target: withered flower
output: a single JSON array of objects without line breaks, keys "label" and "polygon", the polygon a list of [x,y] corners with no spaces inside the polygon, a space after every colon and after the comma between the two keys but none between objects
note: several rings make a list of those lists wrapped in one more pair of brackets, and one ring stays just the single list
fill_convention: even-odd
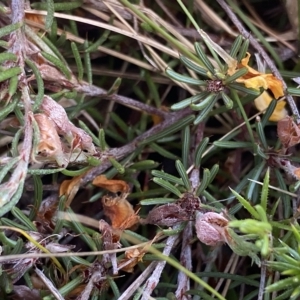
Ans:
[{"label": "withered flower", "polygon": [[196,219],[195,223],[196,233],[199,240],[205,244],[210,246],[214,246],[220,243],[227,242],[228,238],[227,239],[228,234],[227,229],[228,224],[228,220],[224,217],[222,213],[209,212],[205,213],[197,212],[196,215]]},{"label": "withered flower", "polygon": [[135,225],[139,222],[139,216],[135,212],[132,206],[126,198],[127,193],[120,196],[104,196],[102,199],[102,203],[104,211],[105,216],[106,216],[111,220],[112,228],[116,229],[123,230],[127,229]]},{"label": "withered flower", "polygon": [[170,203],[168,204],[162,205],[154,208],[149,212],[146,218],[141,220],[142,225],[143,224],[150,224],[162,226],[166,226],[170,227],[175,225],[181,222],[190,220],[190,215],[182,208],[178,204],[174,203]]},{"label": "withered flower", "polygon": [[52,158],[57,161],[57,162],[61,167],[65,164],[63,151],[61,142],[58,134],[56,130],[55,125],[49,117],[44,114],[34,114],[34,118],[36,121],[39,128],[40,134],[39,141],[36,150],[37,153],[43,157]]},{"label": "withered flower", "polygon": [[125,258],[119,261],[118,266],[118,268],[126,272],[131,273],[134,271],[134,267],[140,262],[143,260],[143,256],[146,254],[145,250],[141,249],[132,249],[125,251]]},{"label": "withered flower", "polygon": [[77,127],[69,121],[68,117],[64,108],[50,97],[45,95],[40,108],[53,122],[55,125],[58,133],[64,136],[68,142],[72,145],[73,149],[78,148],[82,150],[87,150],[91,154],[95,154],[96,150],[91,137],[82,129]]},{"label": "withered flower", "polygon": [[56,195],[45,198],[42,202],[36,216],[34,223],[36,227],[40,233],[47,234],[52,233],[55,227],[55,222],[56,222],[55,218],[57,211],[58,203],[58,199]]},{"label": "withered flower", "polygon": [[174,203],[170,203],[159,206],[154,208],[150,211],[145,219],[141,220],[141,224],[150,224],[162,226],[166,226],[170,227],[184,221],[188,221],[194,219],[194,215],[195,211],[199,210],[201,202],[199,198],[192,193],[186,192],[188,193],[184,193],[182,197]]},{"label": "withered flower", "polygon": [[199,198],[192,193],[187,192],[183,194],[183,195],[176,203],[185,211],[189,214],[193,214],[196,211],[200,209],[201,202]]},{"label": "withered flower", "polygon": [[277,131],[278,137],[280,140],[284,148],[289,148],[295,145],[300,143],[300,129],[298,126],[290,116],[288,116],[278,122],[277,127]]},{"label": "withered flower", "polygon": [[95,177],[92,183],[97,186],[105,189],[113,193],[117,193],[119,192],[124,193],[128,193],[129,191],[129,186],[126,182],[122,180],[108,179],[107,178],[105,175],[100,175],[96,177]]}]

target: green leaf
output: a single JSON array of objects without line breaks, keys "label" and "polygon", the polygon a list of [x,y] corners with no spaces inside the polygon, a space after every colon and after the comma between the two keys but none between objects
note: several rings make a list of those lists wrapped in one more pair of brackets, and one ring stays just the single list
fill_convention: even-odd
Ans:
[{"label": "green leaf", "polygon": [[22,24],[20,23],[13,23],[15,24],[8,25],[1,28],[0,29],[0,38],[2,38],[2,37],[7,35],[15,31],[20,28]]},{"label": "green leaf", "polygon": [[214,93],[211,93],[211,94],[207,96],[204,100],[197,104],[191,104],[190,107],[192,110],[197,111],[202,110],[208,106],[209,104],[215,100],[216,96]]},{"label": "green leaf", "polygon": [[195,152],[195,167],[198,168],[200,167],[201,163],[202,156],[204,152],[205,151],[209,141],[209,139],[210,138],[206,137],[199,143]]},{"label": "green leaf", "polygon": [[223,100],[227,109],[232,109],[233,107],[233,101],[227,94],[222,91],[221,94]]},{"label": "green leaf", "polygon": [[198,74],[207,77],[208,71],[205,69],[201,67],[186,57],[182,55],[179,56],[181,57],[179,57],[182,63],[188,68],[196,72]]},{"label": "green leaf", "polygon": [[188,163],[190,154],[191,142],[191,137],[190,126],[186,126],[182,131],[182,161],[184,168],[188,169]]},{"label": "green leaf", "polygon": [[232,75],[226,78],[223,82],[224,85],[226,85],[232,82],[233,82],[237,81],[235,80],[243,76],[248,73],[248,68],[244,67],[242,68],[237,71]]},{"label": "green leaf", "polygon": [[0,53],[0,63],[6,62],[7,61],[11,61],[16,62],[17,60],[17,56],[15,54],[8,52],[3,52],[5,53]]},{"label": "green leaf", "polygon": [[41,52],[43,56],[43,57],[50,61],[56,67],[66,76],[66,78],[70,80],[71,78],[71,72],[68,67],[69,66],[66,66],[64,62],[52,55],[43,51]]},{"label": "green leaf", "polygon": [[248,88],[246,88],[243,84],[239,83],[231,82],[233,83],[229,83],[227,86],[232,89],[235,90],[239,91],[248,95],[252,95],[256,97],[257,97],[265,90],[259,90]]},{"label": "green leaf", "polygon": [[200,196],[204,191],[207,187],[210,181],[210,171],[208,169],[204,169],[203,172],[203,173],[202,177],[201,182],[195,194],[198,196]]},{"label": "green leaf", "polygon": [[166,74],[172,79],[176,81],[177,81],[193,85],[205,86],[206,85],[206,81],[201,80],[192,78],[188,76],[182,75],[174,71],[170,68],[167,68],[165,71]]},{"label": "green leaf", "polygon": [[[45,23],[45,30],[49,30],[52,25],[54,17],[54,10],[55,12],[54,4],[53,0],[46,0],[46,5],[47,5],[45,9],[47,10],[47,13]],[[34,5],[34,4],[35,3],[31,4]]]},{"label": "green leaf", "polygon": [[142,199],[139,203],[144,206],[149,205],[160,205],[168,203],[173,203],[179,200],[171,198],[169,198],[163,197],[165,198],[151,198],[143,200]]},{"label": "green leaf", "polygon": [[180,191],[174,186],[168,182],[160,178],[155,177],[153,180],[153,181],[167,190],[171,192],[180,198],[182,195]]},{"label": "green leaf", "polygon": [[36,111],[39,107],[44,97],[44,83],[41,75],[40,72],[37,67],[33,62],[28,59],[25,60],[25,61],[28,66],[30,67],[33,72],[34,76],[35,74],[35,80],[36,78],[38,92],[36,98],[35,97],[35,102],[33,106],[33,111]]},{"label": "green leaf", "polygon": [[[80,54],[77,46],[76,43],[72,42],[71,43],[71,47],[74,58],[76,63],[78,75],[78,79],[80,82],[83,78],[83,66]],[[53,0],[48,0],[51,1]]]},{"label": "green leaf", "polygon": [[10,78],[9,83],[8,92],[9,96],[9,100],[16,94],[19,82],[18,76],[14,76]]},{"label": "green leaf", "polygon": [[68,214],[68,218],[70,219],[71,225],[74,229],[75,232],[78,233],[80,238],[89,246],[92,251],[96,251],[97,249],[97,248],[94,241],[93,240],[86,232],[82,224],[76,219],[76,215],[74,213],[71,209],[72,208],[68,208],[66,211]]},{"label": "green leaf", "polygon": [[194,115],[191,115],[181,119],[170,126],[161,132],[151,136],[143,141],[139,143],[139,146],[151,143],[162,138],[180,130],[190,124],[194,119],[195,118]]},{"label": "green leaf", "polygon": [[122,78],[118,77],[119,78],[116,78],[114,82],[107,92],[107,95],[112,95],[117,93],[122,82]]},{"label": "green leaf", "polygon": [[[78,0],[73,0],[70,2],[60,2],[62,3],[57,2],[52,4],[55,11],[67,11],[72,10],[81,6],[82,6],[83,2],[84,1]],[[49,7],[50,6],[48,2],[50,0],[47,0],[47,3],[36,2],[31,4],[32,7],[38,9],[47,10]]]},{"label": "green leaf", "polygon": [[[268,121],[275,109],[277,104],[277,100],[273,99],[270,103],[267,109],[262,118],[261,123],[261,127],[264,128],[264,127]],[[262,135],[262,134],[263,133],[259,134]]]},{"label": "green leaf", "polygon": [[203,99],[206,99],[210,94],[210,92],[206,91],[199,93],[193,96],[183,100],[177,103],[172,105],[171,108],[173,110],[179,110],[189,106],[192,104],[197,102]]},{"label": "green leaf", "polygon": [[253,208],[249,202],[235,191],[229,187],[229,188],[234,195],[237,199],[243,206],[255,219],[259,219],[259,215],[255,209]]},{"label": "green leaf", "polygon": [[12,158],[1,168],[0,175],[0,184],[4,178],[11,169],[17,164],[20,159],[20,157],[18,156],[13,158]]},{"label": "green leaf", "polygon": [[20,74],[21,72],[22,71],[20,67],[14,67],[10,68],[0,72],[0,82],[2,82],[8,79]]},{"label": "green leaf", "polygon": [[141,161],[134,163],[130,165],[130,169],[137,170],[146,170],[150,169],[155,168],[159,165],[158,163],[152,160],[145,160]]},{"label": "green leaf", "polygon": [[247,142],[229,141],[216,141],[213,143],[216,147],[232,149],[241,148],[252,148],[252,144],[251,142]]},{"label": "green leaf", "polygon": [[231,57],[236,58],[237,54],[238,53],[243,42],[243,37],[240,35],[238,35],[234,41],[231,47],[229,54]]},{"label": "green leaf", "polygon": [[210,171],[210,175],[209,184],[213,181],[215,177],[218,173],[219,169],[219,165],[217,164],[213,165],[213,166]]},{"label": "green leaf", "polygon": [[213,75],[215,74],[215,70],[212,64],[203,50],[199,43],[195,43],[194,45],[196,52],[198,56],[204,64],[206,68],[210,71],[211,75]]},{"label": "green leaf", "polygon": [[268,168],[264,178],[263,187],[262,185],[261,200],[261,206],[266,213],[268,200],[269,182],[270,175],[269,172],[269,168]]},{"label": "green leaf", "polygon": [[156,143],[152,143],[148,146],[156,152],[158,153],[164,157],[174,160],[178,159],[178,156],[171,152],[167,150],[166,151],[166,147],[162,147],[160,146]]},{"label": "green leaf", "polygon": [[194,125],[198,125],[201,122],[206,118],[213,108],[219,97],[219,96],[217,93],[214,98],[210,102],[201,112],[196,118],[194,121]]},{"label": "green leaf", "polygon": [[112,165],[118,172],[118,173],[123,174],[125,173],[125,168],[115,159],[111,157],[108,158]]},{"label": "green leaf", "polygon": [[176,160],[175,165],[178,172],[181,177],[182,180],[186,189],[189,190],[190,190],[191,186],[190,183],[186,170],[183,165],[181,161],[180,160]]},{"label": "green leaf", "polygon": [[237,57],[237,61],[239,62],[245,57],[248,50],[249,44],[249,39],[244,39],[244,40],[240,48],[239,47],[239,52]]},{"label": "green leaf", "polygon": [[21,222],[24,226],[26,226],[27,230],[28,232],[28,230],[37,232],[37,228],[36,227],[30,220],[19,208],[15,207],[14,206],[11,210],[11,212],[15,218]]},{"label": "green leaf", "polygon": [[184,185],[182,178],[179,178],[162,171],[154,170],[150,173],[154,176],[171,182],[178,185]]},{"label": "green leaf", "polygon": [[298,276],[293,276],[295,277],[289,277],[278,281],[266,287],[266,290],[267,292],[271,292],[283,290],[287,289],[289,287],[297,285],[298,287],[299,283],[298,284],[299,280]]}]

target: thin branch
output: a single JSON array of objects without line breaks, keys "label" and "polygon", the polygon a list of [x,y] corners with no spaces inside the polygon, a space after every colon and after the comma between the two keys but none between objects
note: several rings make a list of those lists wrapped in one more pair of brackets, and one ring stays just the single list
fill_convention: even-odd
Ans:
[{"label": "thin branch", "polygon": [[[19,76],[19,86],[21,90],[24,107],[24,139],[23,144],[20,150],[19,161],[8,181],[0,186],[0,190],[2,191],[1,203],[0,204],[1,210],[0,214],[2,215],[9,211],[19,200],[21,196],[20,189],[22,189],[26,178],[32,145],[32,140],[33,136],[32,131],[32,121],[31,100],[29,94],[29,90],[26,79],[26,74],[24,68],[24,62],[27,46],[25,35],[22,27],[10,34],[11,48],[7,51],[14,53],[18,58],[17,64],[21,69],[21,73]],[[24,1],[16,0],[12,0],[11,5],[11,20],[12,24],[19,23],[23,23],[25,15],[24,10],[25,6]]]},{"label": "thin branch", "polygon": [[[123,158],[127,155],[135,151],[138,143],[144,140],[149,137],[159,133],[169,127],[176,122],[192,113],[192,112],[189,108],[173,113],[169,113],[167,119],[145,132],[136,138],[131,142],[123,147],[115,148],[110,149],[106,154],[109,156],[113,156],[117,161]],[[98,166],[93,168],[85,174],[81,180],[81,185],[86,184],[91,181],[97,176],[101,174],[107,170],[112,164],[108,161],[104,161]]]},{"label": "thin branch", "polygon": [[[12,45],[8,52],[11,52],[17,55],[18,59],[18,65],[22,68],[24,68],[24,62],[26,47],[26,40],[22,27],[11,33],[10,38],[11,42],[12,40]],[[11,5],[11,24],[21,23],[22,24],[24,20],[25,16],[25,4],[24,0],[12,0]]]},{"label": "thin branch", "polygon": [[[192,260],[191,241],[193,237],[192,228],[192,222],[188,222],[183,232],[182,245],[180,258],[180,262],[182,266],[183,266],[190,271],[192,271]],[[191,299],[191,295],[185,295],[185,294],[190,288],[190,280],[188,276],[184,273],[180,271],[178,275],[177,289],[175,293],[176,298],[184,300]]]},{"label": "thin branch", "polygon": [[265,284],[267,268],[266,267],[266,260],[264,259],[262,260],[261,271],[260,284],[259,288],[258,297],[257,299],[259,300],[263,300],[264,298],[264,294]]},{"label": "thin branch", "polygon": [[153,271],[155,269],[158,262],[154,261],[153,260],[150,264],[137,279],[135,279],[131,285],[126,289],[118,299],[119,300],[127,300],[131,298],[131,297],[134,293],[142,284],[146,279]]},{"label": "thin branch", "polygon": [[153,107],[133,99],[122,96],[117,94],[107,95],[107,91],[103,89],[93,85],[86,84],[82,84],[75,87],[75,91],[82,93],[89,96],[98,97],[101,99],[109,100],[126,106],[136,110],[163,117],[164,118],[170,114],[166,112],[165,112],[158,108]]},{"label": "thin branch", "polygon": [[227,14],[228,16],[237,28],[244,38],[249,39],[250,43],[261,55],[264,59],[274,75],[279,79],[281,80],[285,91],[285,95],[288,103],[293,114],[296,118],[296,121],[298,125],[300,122],[300,116],[295,102],[292,96],[287,93],[287,86],[284,80],[276,66],[262,46],[259,43],[244,27],[240,21],[225,1],[226,0],[217,0],[217,1]]},{"label": "thin branch", "polygon": [[[147,300],[149,299],[152,292],[156,287],[159,282],[160,277],[163,270],[166,264],[166,261],[159,261],[157,264],[155,269],[152,274],[148,279],[145,286],[141,300]],[[178,238],[178,235],[174,235],[169,237],[166,242],[166,245],[163,252],[164,255],[169,256],[173,248],[175,243]]]},{"label": "thin branch", "polygon": [[52,294],[57,300],[64,300],[63,296],[60,293],[50,280],[45,276],[44,272],[43,272],[37,268],[35,268],[35,271],[38,276],[41,280],[46,286]]}]

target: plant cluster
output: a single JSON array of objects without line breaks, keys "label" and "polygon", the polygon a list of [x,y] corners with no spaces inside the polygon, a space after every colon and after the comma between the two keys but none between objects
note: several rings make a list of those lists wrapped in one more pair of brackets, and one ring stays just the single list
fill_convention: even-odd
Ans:
[{"label": "plant cluster", "polygon": [[[76,0],[68,2],[46,1],[2,0],[0,4],[0,261],[0,299],[95,299],[239,299],[298,299],[300,295],[299,281],[300,277],[299,191],[300,169],[297,154],[300,141],[300,118],[294,98],[300,95],[299,89],[295,85],[299,61],[294,44],[281,39],[269,28],[272,18],[264,23],[253,9],[255,1],[216,0],[213,4],[209,1],[161,1],[133,3],[127,0],[110,1]],[[299,25],[286,19],[275,26],[282,33],[288,24],[292,25],[290,32],[296,38]],[[273,5],[280,16],[284,4],[278,2]],[[279,53],[290,49],[288,58]]]}]

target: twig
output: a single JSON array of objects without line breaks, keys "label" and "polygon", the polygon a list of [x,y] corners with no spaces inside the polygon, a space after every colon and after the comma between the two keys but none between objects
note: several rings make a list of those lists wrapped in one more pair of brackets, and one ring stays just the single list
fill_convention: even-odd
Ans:
[{"label": "twig", "polygon": [[238,29],[241,34],[247,39],[249,39],[250,43],[261,55],[264,59],[274,75],[279,79],[282,81],[283,86],[285,90],[285,95],[288,103],[293,114],[296,118],[296,121],[298,125],[300,122],[300,117],[297,106],[296,105],[292,96],[287,93],[287,86],[276,66],[264,49],[254,37],[247,31],[239,20],[231,9],[224,0],[217,0],[217,1],[227,14],[228,16],[234,24]]},{"label": "twig", "polygon": [[162,111],[163,110],[148,105],[133,99],[129,98],[119,95],[115,94],[111,95],[107,95],[107,91],[99,87],[87,84],[82,84],[74,88],[78,92],[83,93],[89,96],[98,97],[101,99],[109,100],[114,101],[117,103],[124,105],[133,109],[145,112],[151,114],[159,116],[165,118],[169,113]]},{"label": "twig", "polygon": [[154,261],[150,263],[150,264],[137,279],[135,279],[133,283],[126,289],[118,299],[119,300],[125,300],[130,299],[133,294],[142,284],[146,279],[153,271],[155,269],[158,262]]},{"label": "twig", "polygon": [[[173,113],[169,113],[167,119],[159,124],[153,127],[138,137],[128,144],[122,147],[110,149],[107,153],[108,156],[113,156],[116,160],[120,160],[130,153],[134,152],[137,147],[137,143],[138,143],[153,135],[157,134],[165,129],[169,127],[176,122],[192,113],[192,112],[189,108]],[[92,169],[85,174],[81,180],[81,185],[86,184],[91,181],[97,176],[101,174],[108,169],[112,164],[108,161],[103,161],[100,165]]]},{"label": "twig", "polygon": [[82,292],[76,299],[77,300],[86,300],[90,299],[90,295],[94,287],[94,284],[97,283],[98,283],[106,279],[107,278],[102,276],[102,272],[100,270],[96,270],[98,271],[95,271],[89,280],[89,281],[85,288]]},{"label": "twig", "polygon": [[[232,261],[228,262],[228,266],[231,266],[229,274],[235,274],[238,261],[239,261],[239,256],[234,253],[233,253],[230,259]],[[228,290],[232,281],[232,279],[227,279],[223,290],[222,292],[222,296],[226,297]],[[224,273],[226,272],[227,273],[225,270]],[[220,283],[219,281],[218,285]],[[227,269],[227,266],[226,267]]]},{"label": "twig", "polygon": [[258,298],[256,299],[261,300],[265,299],[264,298],[264,291],[265,287],[266,273],[267,269],[266,268],[266,263],[265,259],[262,259],[261,270],[260,286],[259,287]]},{"label": "twig", "polygon": [[[181,265],[182,265],[187,269],[191,271],[192,269],[192,262],[191,257],[192,259],[191,245],[190,243],[192,239],[192,222],[188,222],[183,232],[182,244],[182,248],[180,258]],[[179,299],[186,300],[191,298],[191,296],[185,294],[190,288],[190,280],[188,276],[184,273],[180,271],[178,275],[177,289],[175,293],[176,298]]]},{"label": "twig", "polygon": [[[166,264],[166,261],[159,261],[157,264],[155,269],[152,274],[148,279],[145,286],[141,300],[147,300],[149,299],[152,292],[156,287],[159,282],[159,279],[164,268]],[[169,256],[172,250],[177,239],[178,239],[178,235],[174,235],[169,237],[166,242],[166,245],[163,252],[164,255]]]},{"label": "twig", "polygon": [[47,287],[54,297],[58,300],[64,300],[63,296],[61,295],[57,289],[53,284],[45,275],[42,271],[37,268],[35,268],[35,271],[38,276]]},{"label": "twig", "polygon": [[[22,27],[18,29],[11,33],[10,38],[12,42],[11,48],[7,51],[14,53],[18,58],[18,66],[22,68],[22,72],[20,76],[19,77],[21,80],[22,76],[27,76],[25,75],[24,66],[24,61],[26,54],[27,47],[27,43],[25,35]],[[25,2],[24,0],[18,1],[20,0],[12,0],[11,3],[11,24],[14,24],[19,23],[23,24],[25,17]]]},{"label": "twig", "polygon": [[[29,91],[26,79],[26,74],[24,68],[24,61],[26,53],[26,39],[22,27],[10,34],[11,48],[7,51],[14,53],[18,58],[17,64],[21,69],[21,73],[19,76],[19,86],[21,89],[22,99],[24,106],[24,139],[22,147],[20,150],[20,159],[9,180],[0,186],[0,190],[2,191],[0,207],[1,207],[0,215],[2,215],[9,211],[18,201],[21,196],[20,189],[23,189],[23,185],[26,177],[32,146],[32,119],[31,102],[29,94]],[[25,6],[24,1],[16,0],[12,0],[11,5],[11,20],[12,24],[19,23],[23,23],[25,14],[24,13]]]}]

